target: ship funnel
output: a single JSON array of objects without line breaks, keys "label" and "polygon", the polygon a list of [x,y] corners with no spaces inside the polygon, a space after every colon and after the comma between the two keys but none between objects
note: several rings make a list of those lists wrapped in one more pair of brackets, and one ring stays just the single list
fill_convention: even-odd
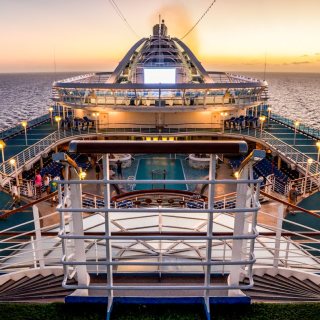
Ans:
[{"label": "ship funnel", "polygon": [[166,25],[165,26],[165,21],[163,20],[162,19],[161,23],[154,25],[153,30],[153,36],[162,36],[166,37],[168,32],[168,29]]}]

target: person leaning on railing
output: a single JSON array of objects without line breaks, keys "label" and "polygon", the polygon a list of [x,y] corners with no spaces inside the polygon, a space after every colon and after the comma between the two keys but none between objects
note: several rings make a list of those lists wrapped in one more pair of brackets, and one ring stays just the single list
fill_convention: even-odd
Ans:
[{"label": "person leaning on railing", "polygon": [[[296,205],[297,203],[298,191],[296,190],[296,186],[294,185],[293,184],[288,194],[288,202],[292,205]],[[295,213],[289,205],[287,208],[287,211],[293,213],[291,214],[295,215]]]}]

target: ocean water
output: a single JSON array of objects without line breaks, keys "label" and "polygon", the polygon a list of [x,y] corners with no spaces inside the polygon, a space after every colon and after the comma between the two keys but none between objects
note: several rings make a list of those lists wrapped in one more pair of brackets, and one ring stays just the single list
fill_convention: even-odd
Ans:
[{"label": "ocean water", "polygon": [[[24,120],[29,119],[43,113],[48,109],[48,105],[51,93],[51,85],[54,80],[64,79],[81,73],[30,73],[26,74],[0,74],[0,131]],[[269,84],[269,91],[270,101],[274,112],[317,128],[320,128],[320,122],[318,119],[318,113],[320,109],[320,74],[288,73],[266,73],[266,79]],[[249,73],[243,72],[242,74],[261,79],[263,79],[263,73]]]}]

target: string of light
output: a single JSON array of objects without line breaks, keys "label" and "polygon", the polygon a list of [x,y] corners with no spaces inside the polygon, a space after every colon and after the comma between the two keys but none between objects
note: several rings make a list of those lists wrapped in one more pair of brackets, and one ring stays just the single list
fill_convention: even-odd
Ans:
[{"label": "string of light", "polygon": [[110,3],[120,18],[124,21],[127,26],[132,32],[135,36],[139,38],[138,34],[135,31],[129,23],[114,0],[109,0]]},{"label": "string of light", "polygon": [[205,16],[210,10],[216,1],[217,0],[214,0],[207,9],[198,20],[194,25],[180,40],[182,40],[186,37],[192,32]]}]

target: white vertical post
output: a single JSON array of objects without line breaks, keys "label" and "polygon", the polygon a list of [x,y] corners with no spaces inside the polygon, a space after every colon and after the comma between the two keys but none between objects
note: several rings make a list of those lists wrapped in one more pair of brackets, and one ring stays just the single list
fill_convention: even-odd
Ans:
[{"label": "white vertical post", "polygon": [[[112,265],[109,264],[112,262],[112,255],[111,240],[106,238],[106,263],[109,263],[106,267],[107,271],[107,284],[109,287],[113,286],[113,273]],[[103,186],[104,186],[103,192],[104,196],[104,207],[106,210],[110,209],[110,183],[105,182]],[[103,154],[103,176],[104,180],[110,180],[109,169],[109,154]],[[105,235],[109,238],[111,234],[110,221],[110,214],[107,210],[105,213]],[[108,301],[107,314],[110,314],[113,301],[113,291],[111,288],[108,292]]]},{"label": "white vertical post", "polygon": [[274,257],[273,266],[277,268],[278,268],[279,263],[280,251],[282,228],[283,216],[284,208],[283,204],[280,204],[278,207],[278,212],[276,228],[275,246],[274,253]]},{"label": "white vertical post", "polygon": [[[233,236],[240,236],[244,234],[248,226],[245,220],[246,216],[245,212],[236,212],[234,220],[234,229]],[[248,185],[245,183],[241,183],[237,185],[237,189],[236,208],[246,208],[247,199]],[[241,260],[244,255],[243,250],[244,244],[247,242],[244,240],[233,240],[232,251],[232,261]],[[235,286],[239,285],[242,268],[240,264],[231,267],[230,278],[230,284]],[[243,170],[239,179],[243,179],[247,180],[249,177],[249,169],[246,165]],[[229,296],[234,296],[240,294],[240,290],[229,290]]]},{"label": "white vertical post", "polygon": [[39,216],[39,210],[37,206],[33,204],[32,208],[33,212],[34,226],[36,235],[36,239],[34,243],[35,250],[35,254],[36,258],[39,262],[39,266],[41,270],[43,268],[45,267],[44,258],[43,248],[42,243],[41,228]]},{"label": "white vertical post", "polygon": [[[205,281],[204,285],[208,287],[211,283],[211,271],[212,249],[212,243],[213,221],[213,213],[208,211],[207,226],[207,236],[210,238],[207,240],[206,257],[207,266],[205,268],[205,277],[204,281]],[[216,162],[216,155],[210,154],[209,177],[209,182],[208,203],[208,207],[209,211],[214,209],[214,203],[215,185],[211,183],[215,180]],[[209,298],[210,290],[206,289],[205,292],[205,304],[207,309],[207,313],[210,314],[210,305]]]},{"label": "white vertical post", "polygon": [[[71,208],[76,209],[82,208],[82,184],[70,184],[71,204]],[[85,247],[85,243],[84,239],[74,239],[74,258],[76,262],[85,262],[86,260]],[[82,213],[80,212],[72,212],[72,227],[74,235],[82,236],[84,235]],[[80,285],[88,285],[90,280],[89,276],[87,272],[87,265],[78,265],[76,267],[78,283]],[[82,292],[87,294],[87,290]]]}]

